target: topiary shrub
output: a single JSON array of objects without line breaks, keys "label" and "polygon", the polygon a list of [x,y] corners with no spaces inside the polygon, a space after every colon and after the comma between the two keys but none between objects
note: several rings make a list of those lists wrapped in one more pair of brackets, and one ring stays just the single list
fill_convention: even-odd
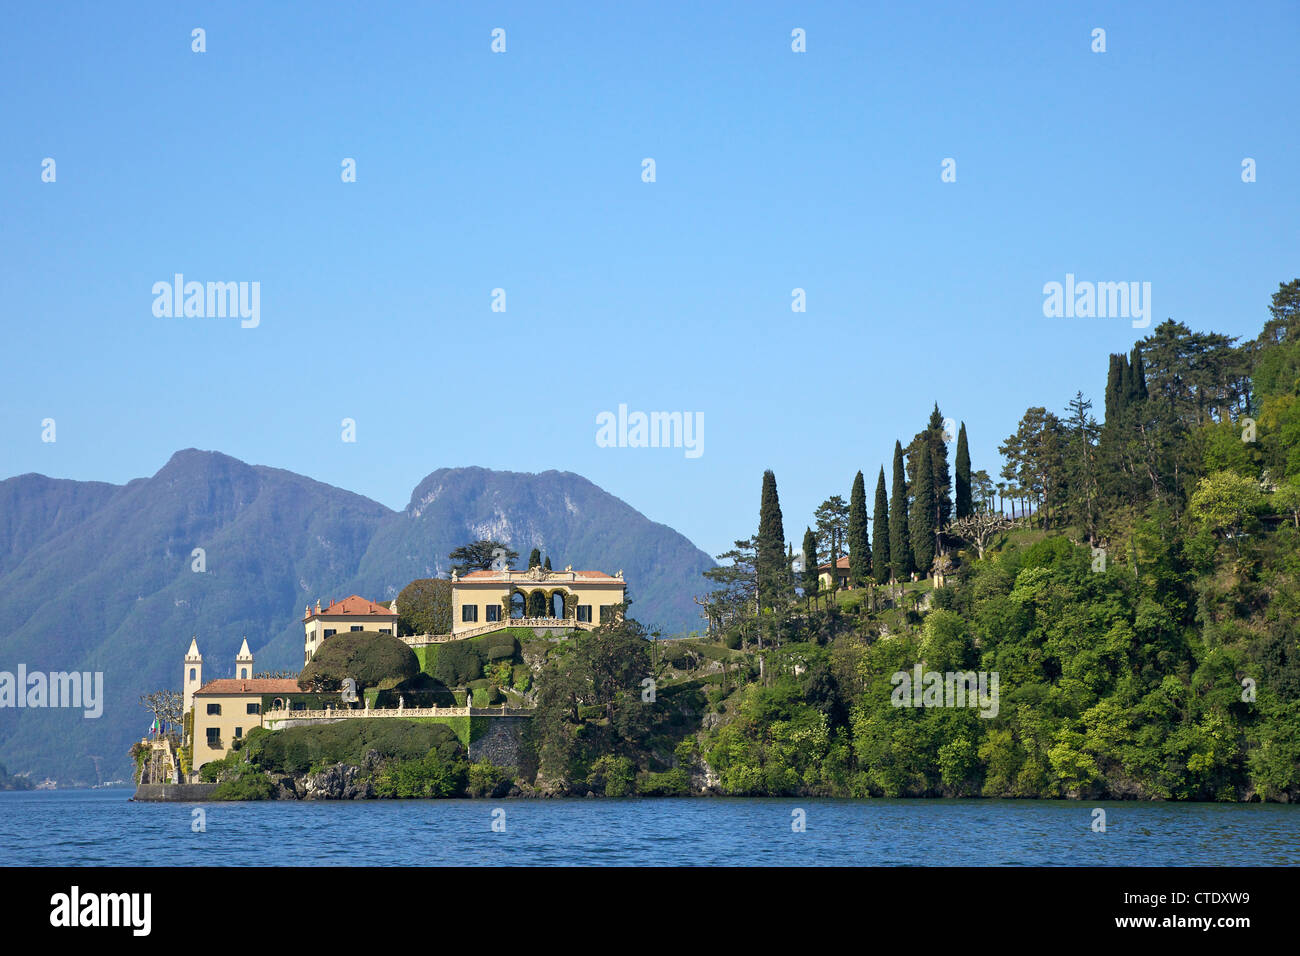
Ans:
[{"label": "topiary shrub", "polygon": [[482,660],[477,651],[469,641],[456,641],[441,646],[434,668],[434,677],[449,687],[463,686],[482,676]]},{"label": "topiary shrub", "polygon": [[418,659],[410,647],[396,637],[376,632],[362,632],[337,633],[324,641],[309,664],[303,669],[298,678],[300,685],[319,691],[334,691],[340,689],[345,678],[354,678],[360,687],[374,687],[385,681],[399,682],[415,676],[421,670]]},{"label": "topiary shrub", "polygon": [[315,766],[343,763],[359,766],[364,765],[367,752],[374,751],[383,759],[414,760],[422,758],[432,748],[452,757],[463,749],[453,729],[445,725],[390,718],[356,718],[329,724],[287,728],[256,736],[250,734],[243,752],[248,762],[259,769],[274,772],[300,774]]}]

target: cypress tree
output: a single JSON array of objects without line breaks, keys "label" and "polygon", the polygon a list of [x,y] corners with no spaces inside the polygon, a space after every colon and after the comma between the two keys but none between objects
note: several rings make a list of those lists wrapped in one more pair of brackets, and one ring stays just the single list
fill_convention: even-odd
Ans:
[{"label": "cypress tree", "polygon": [[901,444],[896,440],[893,465],[893,479],[889,509],[890,531],[890,551],[891,569],[895,580],[901,581],[906,580],[914,569],[908,524],[908,490],[905,476],[903,455]]},{"label": "cypress tree", "polygon": [[1127,395],[1126,388],[1126,358],[1121,354],[1110,354],[1109,363],[1107,382],[1105,393],[1105,420],[1107,424],[1115,425],[1124,406]]},{"label": "cypress tree", "polygon": [[1144,400],[1148,397],[1148,392],[1145,375],[1145,367],[1140,348],[1135,345],[1132,351],[1132,356],[1130,361],[1131,381],[1128,405]]},{"label": "cypress tree", "polygon": [[803,538],[803,569],[801,583],[806,597],[816,596],[818,589],[818,564],[817,560],[818,544],[816,536],[810,527],[806,527],[805,534]]},{"label": "cypress tree", "polygon": [[541,557],[539,549],[533,548],[530,554],[529,561],[529,569],[540,566],[541,564]]},{"label": "cypress tree", "polygon": [[544,561],[543,566],[546,571],[551,571],[552,569],[551,561],[548,554]]},{"label": "cypress tree", "polygon": [[927,575],[935,554],[934,522],[937,508],[934,493],[931,456],[920,453],[918,459],[911,513],[909,520],[913,560],[917,571]]},{"label": "cypress tree", "polygon": [[855,587],[865,586],[871,575],[872,556],[869,539],[868,519],[865,502],[865,485],[862,471],[857,471],[851,490],[847,533],[850,567],[850,583]]},{"label": "cypress tree", "polygon": [[764,472],[761,497],[759,530],[757,535],[755,560],[760,604],[769,607],[776,607],[788,578],[788,567],[785,563],[785,540],[782,516],[774,473],[769,469]]},{"label": "cypress tree", "polygon": [[890,564],[890,530],[888,504],[883,465],[880,469],[875,494],[873,521],[873,577],[878,584],[884,584],[889,580],[891,571]]},{"label": "cypress tree", "polygon": [[956,517],[960,519],[972,514],[971,467],[966,429],[964,422],[960,426],[957,442],[955,462],[955,505]]},{"label": "cypress tree", "polygon": [[938,513],[938,527],[942,528],[950,520],[953,506],[952,497],[952,488],[949,469],[947,445],[944,439],[944,421],[936,401],[926,431],[931,453],[931,479],[933,499]]}]

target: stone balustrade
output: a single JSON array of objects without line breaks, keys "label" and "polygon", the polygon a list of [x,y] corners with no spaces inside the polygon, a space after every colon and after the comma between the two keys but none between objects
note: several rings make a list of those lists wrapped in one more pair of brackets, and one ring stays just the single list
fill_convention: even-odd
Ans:
[{"label": "stone balustrade", "polygon": [[274,710],[263,713],[264,723],[268,726],[288,720],[325,720],[375,718],[463,717],[478,716],[532,716],[533,712],[531,708],[510,707],[503,704],[489,707],[411,707],[371,709]]},{"label": "stone balustrade", "polygon": [[586,630],[593,630],[598,626],[590,622],[581,622],[568,618],[542,617],[538,618],[512,618],[507,620],[487,623],[453,634],[432,634],[401,636],[400,640],[412,647],[444,643],[471,638],[507,628],[520,627],[533,629],[538,628],[562,628]]}]

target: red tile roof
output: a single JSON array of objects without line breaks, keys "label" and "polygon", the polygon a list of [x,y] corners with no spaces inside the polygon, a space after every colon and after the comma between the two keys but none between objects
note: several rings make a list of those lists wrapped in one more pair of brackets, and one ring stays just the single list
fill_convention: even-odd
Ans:
[{"label": "red tile roof", "polygon": [[[848,556],[843,556],[838,559],[836,563],[836,568],[846,570],[850,569],[850,560]],[[830,569],[830,563],[825,563],[818,566],[818,570],[821,571]]]},{"label": "red tile roof", "polygon": [[328,607],[318,611],[312,611],[304,617],[304,621],[316,616],[375,616],[391,618],[397,618],[397,614],[384,606],[357,595],[352,595],[342,600],[330,603]]},{"label": "red tile roof", "polygon": [[195,696],[202,695],[220,695],[290,693],[303,692],[295,678],[265,678],[245,679],[229,678],[210,681],[195,692]]}]

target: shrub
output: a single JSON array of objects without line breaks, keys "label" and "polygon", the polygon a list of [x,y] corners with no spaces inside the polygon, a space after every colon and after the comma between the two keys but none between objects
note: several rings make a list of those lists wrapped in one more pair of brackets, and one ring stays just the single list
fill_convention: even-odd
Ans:
[{"label": "shrub", "polygon": [[477,641],[482,655],[488,661],[500,661],[514,658],[519,653],[519,646],[513,634],[506,632],[497,632],[483,637]]},{"label": "shrub", "polygon": [[409,646],[395,636],[364,631],[336,634],[325,640],[317,651],[315,656],[299,675],[299,684],[312,685],[321,690],[337,690],[345,678],[351,677],[362,687],[374,687],[386,680],[401,681],[414,676],[420,672],[419,660]]},{"label": "shrub", "polygon": [[674,768],[661,773],[651,772],[637,779],[637,792],[644,796],[680,796],[689,794],[689,779],[685,771],[680,768]]},{"label": "shrub", "polygon": [[223,781],[211,792],[210,799],[235,801],[246,800],[262,800],[271,799],[274,792],[274,786],[265,774],[253,771],[245,771],[237,776]]},{"label": "shrub", "polygon": [[470,764],[468,771],[467,793],[473,797],[502,796],[507,792],[512,781],[510,772],[487,761]]},{"label": "shrub", "polygon": [[474,647],[467,641],[457,641],[443,645],[440,649],[434,668],[434,676],[449,687],[464,686],[482,676],[482,660]]},{"label": "shrub", "polygon": [[602,792],[608,797],[618,797],[627,796],[632,792],[637,769],[629,757],[622,756],[605,755],[596,760],[592,765],[587,777],[587,786]]},{"label": "shrub", "polygon": [[524,664],[517,664],[512,666],[511,686],[521,692],[526,692],[532,684],[532,673],[530,668]]},{"label": "shrub", "polygon": [[437,750],[448,758],[455,756],[463,749],[454,731],[449,726],[388,718],[356,718],[329,724],[287,728],[262,735],[250,734],[244,751],[250,764],[264,770],[296,774],[305,772],[314,765],[344,763],[361,766],[368,752],[375,751],[382,759],[413,760],[421,758],[431,750]]},{"label": "shrub", "polygon": [[450,757],[434,748],[421,758],[395,762],[389,765],[375,778],[374,787],[376,795],[382,798],[422,799],[455,797],[464,793],[468,777],[466,760],[458,755]]}]

